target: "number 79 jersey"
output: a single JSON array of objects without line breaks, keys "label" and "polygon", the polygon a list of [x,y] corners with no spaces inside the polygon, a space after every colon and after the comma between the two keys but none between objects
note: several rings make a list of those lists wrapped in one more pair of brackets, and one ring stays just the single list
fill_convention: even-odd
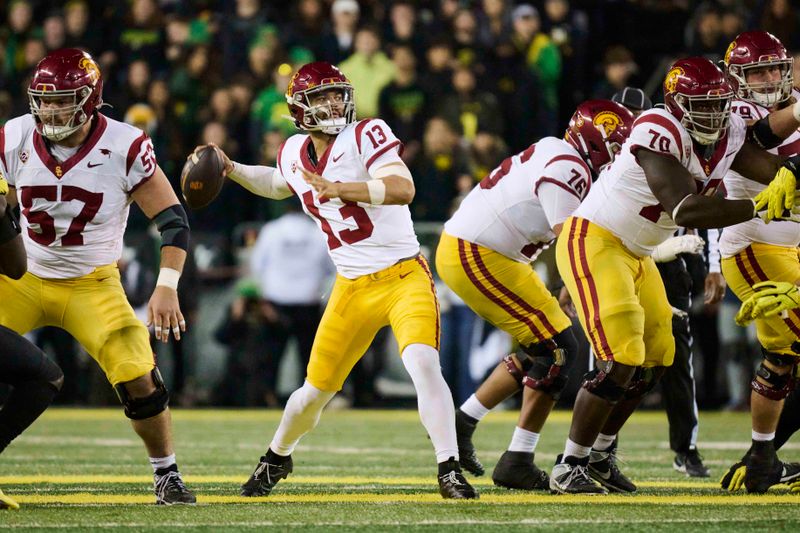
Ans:
[{"label": "number 79 jersey", "polygon": [[145,133],[130,125],[110,119],[98,113],[89,135],[76,152],[62,162],[54,158],[46,140],[36,131],[34,118],[29,114],[10,120],[0,131],[0,171],[16,191],[20,208],[22,233],[28,257],[28,271],[40,277],[50,279],[63,279],[79,277],[90,273],[97,267],[114,263],[121,256],[123,236],[127,221],[132,192],[153,176],[157,166],[152,143]]},{"label": "number 79 jersey", "polygon": [[746,127],[744,119],[732,113],[727,132],[723,138],[706,150],[694,144],[687,130],[667,110],[655,108],[642,113],[636,120],[630,134],[615,161],[604,170],[593,186],[586,199],[576,211],[574,216],[586,219],[612,232],[632,252],[639,256],[651,255],[654,248],[673,235],[677,228],[669,213],[665,212],[650,188],[643,169],[638,163],[636,153],[640,148],[674,157],[687,169],[694,179],[697,194],[713,195],[745,141]]},{"label": "number 79 jersey", "polygon": [[297,134],[286,140],[279,150],[277,166],[280,173],[300,200],[306,213],[312,217],[326,236],[330,255],[340,275],[350,279],[377,272],[419,252],[419,244],[415,235],[409,209],[407,205],[375,205],[331,199],[321,199],[313,188],[305,182],[301,168],[314,172],[333,182],[368,182],[371,178],[370,171],[400,159],[398,152],[403,146],[385,122],[379,119],[367,119],[348,125],[340,132],[314,165],[309,155],[312,140],[308,134]]}]

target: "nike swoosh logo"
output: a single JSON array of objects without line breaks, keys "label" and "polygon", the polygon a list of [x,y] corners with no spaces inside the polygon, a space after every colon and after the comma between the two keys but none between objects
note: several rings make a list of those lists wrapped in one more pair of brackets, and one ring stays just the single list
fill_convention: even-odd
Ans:
[{"label": "nike swoosh logo", "polygon": [[88,168],[92,168],[103,165],[103,163],[95,164],[94,164],[90,162],[86,164]]},{"label": "nike swoosh logo", "polygon": [[334,163],[338,161],[344,154],[345,153],[341,153],[337,156],[334,156],[332,159]]},{"label": "nike swoosh logo", "polygon": [[400,273],[399,278],[402,279],[403,279],[411,274],[411,272],[407,272],[409,273],[401,274]]}]

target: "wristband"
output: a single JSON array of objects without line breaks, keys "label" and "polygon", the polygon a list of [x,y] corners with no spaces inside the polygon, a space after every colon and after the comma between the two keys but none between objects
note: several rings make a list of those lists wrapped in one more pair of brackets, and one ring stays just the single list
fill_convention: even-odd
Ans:
[{"label": "wristband", "polygon": [[384,203],[386,190],[386,186],[384,181],[380,179],[375,179],[367,182],[367,186],[370,200],[370,204],[375,205],[381,205]]},{"label": "wristband", "polygon": [[11,208],[7,205],[5,215],[0,220],[0,244],[4,244],[12,240],[21,233],[21,229],[17,220],[13,213]]},{"label": "wristband", "polygon": [[170,268],[165,268],[161,267],[158,278],[155,286],[165,286],[177,291],[178,283],[181,273],[174,269]]}]

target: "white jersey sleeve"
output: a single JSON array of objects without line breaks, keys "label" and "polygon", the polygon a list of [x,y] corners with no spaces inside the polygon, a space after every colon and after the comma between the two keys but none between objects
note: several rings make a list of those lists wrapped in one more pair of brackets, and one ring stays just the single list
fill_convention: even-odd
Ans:
[{"label": "white jersey sleeve", "polygon": [[128,150],[126,161],[126,168],[125,183],[128,191],[131,192],[143,184],[153,176],[157,167],[156,157],[152,141],[146,133],[142,132],[131,144]]},{"label": "white jersey sleeve", "polygon": [[8,121],[0,130],[0,171],[8,182],[10,186],[15,187],[17,179],[17,170],[21,161],[23,164],[27,162],[30,150],[23,147],[24,141],[35,129],[35,121],[31,115],[25,115]]},{"label": "white jersey sleeve", "polygon": [[382,119],[367,119],[358,123],[355,129],[356,141],[360,159],[370,176],[374,170],[392,162],[401,161],[400,156],[404,145],[394,134],[390,127]]},{"label": "white jersey sleeve", "polygon": [[551,228],[563,223],[577,208],[587,192],[591,183],[591,177],[584,169],[582,163],[568,157],[553,157],[542,169],[542,175],[537,179],[534,191],[537,197]]},{"label": "white jersey sleeve", "polygon": [[684,151],[685,137],[673,121],[660,114],[648,113],[640,116],[636,121],[629,137],[631,153],[635,156],[638,150],[643,148],[656,153],[674,156],[685,167],[688,163],[688,154]]}]

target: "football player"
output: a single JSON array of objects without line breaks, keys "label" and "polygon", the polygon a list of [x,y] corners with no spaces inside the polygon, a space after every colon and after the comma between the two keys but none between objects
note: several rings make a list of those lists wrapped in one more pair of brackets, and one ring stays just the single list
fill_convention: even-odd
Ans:
[{"label": "football player", "polygon": [[[766,206],[765,218],[791,217],[794,201],[795,173],[800,157],[785,161],[760,147],[772,147],[780,142],[768,116],[748,128],[740,116],[731,114],[732,89],[724,73],[706,58],[687,58],[674,62],[663,81],[666,109],[652,109],[639,115],[621,152],[592,188],[584,202],[565,223],[556,250],[558,267],[597,359],[597,369],[586,378],[576,400],[568,441],[551,474],[550,489],[560,493],[606,493],[605,488],[592,481],[587,470],[592,446],[599,450],[598,434],[613,439],[643,397],[654,386],[674,356],[674,340],[671,333],[672,310],[651,254],[656,247],[671,237],[678,227],[713,228],[732,225],[760,215],[759,207]],[[757,199],[726,200],[712,195],[730,168],[769,186]],[[798,127],[792,109],[787,116],[776,117],[782,127],[791,120]]]},{"label": "football player", "polygon": [[227,176],[257,195],[275,199],[298,195],[307,214],[313,218],[327,238],[327,244],[338,274],[315,338],[304,384],[289,397],[279,426],[266,452],[240,493],[245,496],[265,496],[293,470],[292,454],[301,437],[316,426],[323,408],[341,388],[348,374],[383,326],[390,325],[397,336],[399,352],[417,391],[420,417],[432,441],[438,464],[438,481],[441,495],[446,498],[477,498],[477,494],[462,475],[458,461],[453,400],[441,372],[439,360],[439,310],[429,265],[420,252],[407,204],[413,199],[415,190],[411,174],[399,155],[402,145],[385,122],[377,118],[357,121],[353,86],[337,67],[323,61],[301,66],[287,87],[286,98],[293,120],[302,133],[290,137],[279,149],[277,168],[241,165],[225,159]]},{"label": "football player", "polygon": [[[63,374],[60,368],[39,349],[25,338],[7,328],[0,326],[0,382],[11,386],[12,390],[0,412],[0,453],[45,411],[63,384]],[[27,269],[25,251],[18,222],[12,211],[7,205],[6,196],[9,190],[7,182],[0,171],[0,274],[13,279],[19,279]],[[0,490],[0,509],[18,509],[19,505]]]},{"label": "football player", "polygon": [[567,381],[568,366],[574,360],[578,348],[570,319],[530,265],[558,236],[567,217],[578,207],[600,172],[617,154],[630,130],[635,116],[624,107],[609,100],[590,100],[579,105],[571,119],[564,138],[545,137],[522,152],[506,159],[471,191],[445,226],[436,253],[436,269],[443,281],[481,317],[513,336],[525,355],[521,358],[508,354],[490,376],[456,412],[456,426],[462,467],[479,476],[484,470],[476,455],[471,438],[477,424],[492,408],[519,390],[523,389],[523,407],[509,446],[496,465],[492,477],[495,484],[509,488],[549,490],[549,477],[534,464],[534,455],[542,427]]},{"label": "football player", "polygon": [[[790,309],[782,316],[776,312],[756,319],[757,336],[762,348],[763,360],[751,384],[752,447],[737,466],[746,465],[748,470],[742,481],[748,491],[765,489],[768,477],[772,483],[788,482],[800,477],[800,464],[783,464],[775,459],[775,435],[784,400],[794,387],[794,376],[799,354],[793,347],[800,337],[800,309]],[[743,303],[754,295],[754,286],[764,281],[785,282],[792,287],[800,278],[800,262],[797,251],[800,240],[800,225],[787,221],[775,221],[767,225],[759,217],[727,228],[721,236],[722,270],[730,288]],[[738,35],[729,46],[724,58],[727,73],[736,97],[732,105],[733,112],[749,122],[754,122],[776,111],[792,105],[800,93],[793,89],[793,61],[780,40],[766,31],[749,31]],[[763,185],[731,170],[725,178],[728,199],[752,199],[764,189]],[[785,157],[800,154],[800,131],[796,130],[771,152]],[[724,488],[735,490],[740,483],[727,474],[723,480]]]},{"label": "football player", "polygon": [[0,276],[0,324],[21,334],[46,325],[59,327],[72,334],[99,364],[118,395],[135,430],[145,444],[153,470],[157,504],[194,503],[196,498],[185,486],[178,471],[172,442],[168,392],[156,366],[145,325],[136,317],[124,293],[115,261],[119,260],[130,204],[134,201],[157,226],[162,235],[161,272],[147,309],[156,337],[166,343],[171,333],[178,339],[185,326],[176,291],[190,234],[186,216],[166,177],[157,164],[151,140],[141,130],[108,118],[101,113],[103,80],[98,66],[90,55],[78,49],[62,49],[50,53],[36,66],[28,91],[31,113],[8,121],[0,131],[0,168],[11,186],[10,203],[19,203],[23,238],[28,255],[28,271],[19,281]]}]

